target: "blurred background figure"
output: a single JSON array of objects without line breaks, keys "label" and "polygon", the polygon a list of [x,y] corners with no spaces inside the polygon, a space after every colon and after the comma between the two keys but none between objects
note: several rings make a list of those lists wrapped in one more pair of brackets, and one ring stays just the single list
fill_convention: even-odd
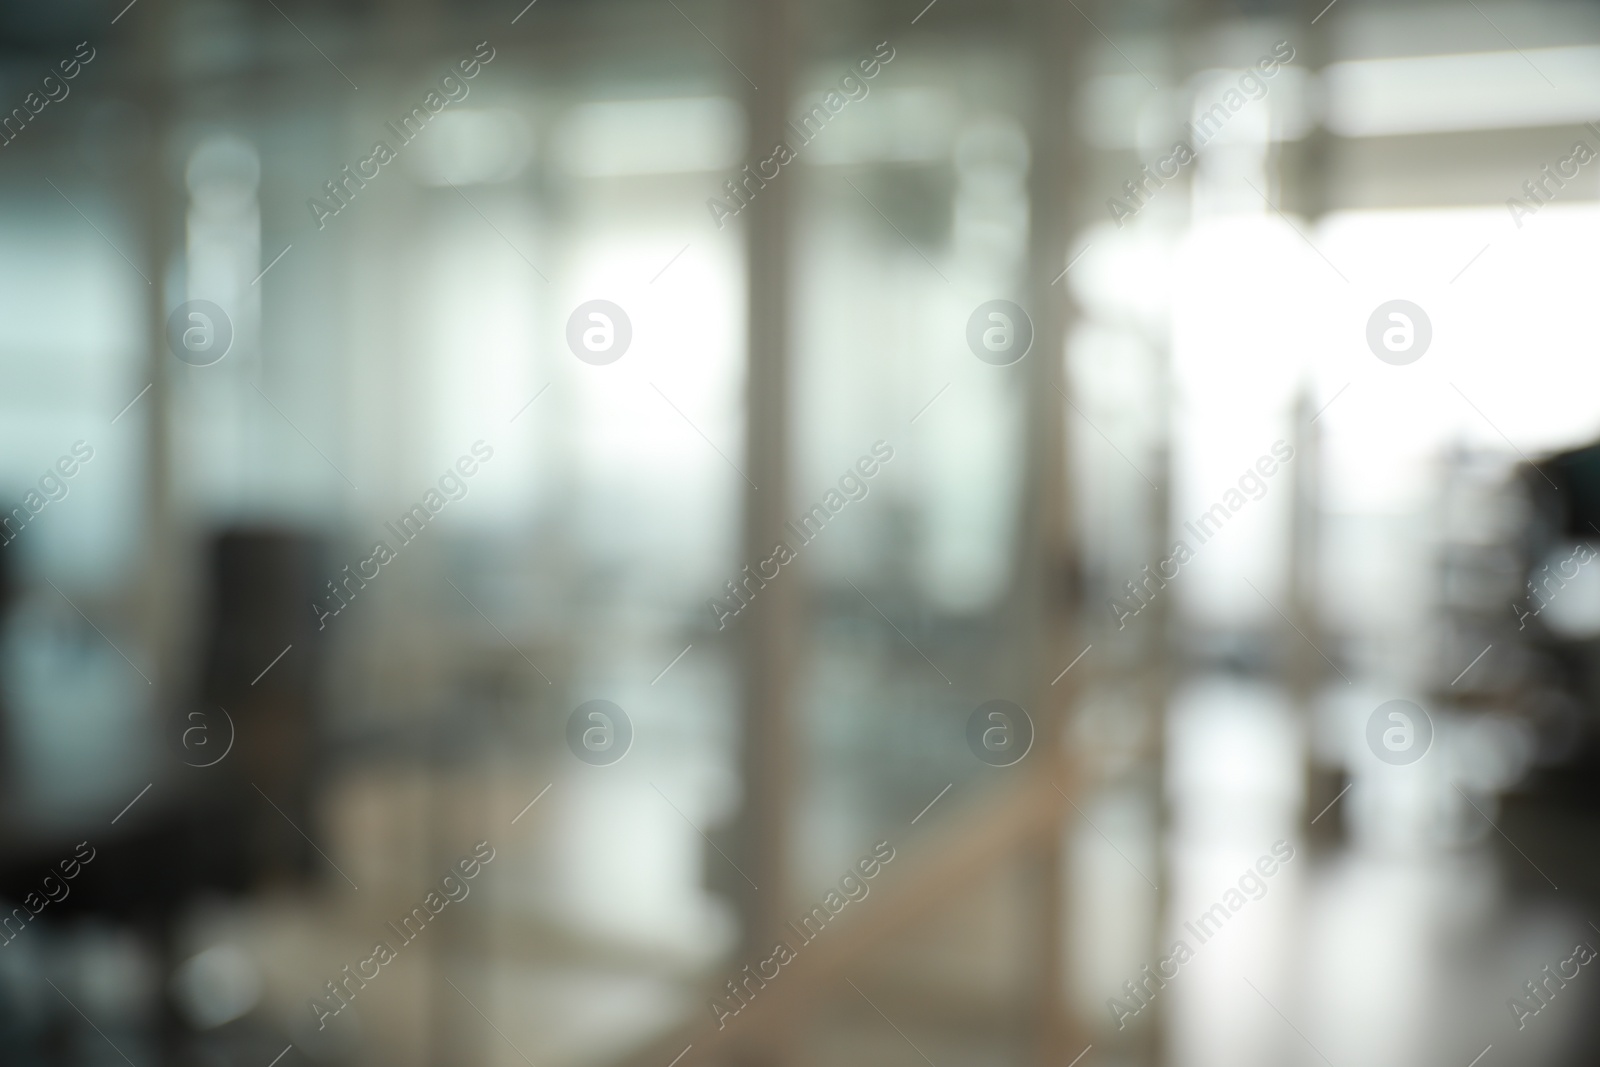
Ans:
[{"label": "blurred background figure", "polygon": [[333,2],[265,0],[70,0],[0,13],[0,1065],[639,1067],[1006,1064],[1069,1067],[1572,1065],[1591,1062],[1600,947],[1600,401],[1590,313],[1600,212],[1600,10],[1589,4],[1038,0]]}]

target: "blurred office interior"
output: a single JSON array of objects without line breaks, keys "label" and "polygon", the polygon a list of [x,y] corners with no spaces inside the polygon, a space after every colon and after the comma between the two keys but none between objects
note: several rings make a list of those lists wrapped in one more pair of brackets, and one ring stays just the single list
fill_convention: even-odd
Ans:
[{"label": "blurred office interior", "polygon": [[1600,363],[1592,357],[1600,106],[1600,7],[1586,2],[1299,0],[535,0],[61,0],[0,11],[0,857],[0,1064],[638,1067],[1018,1064],[1089,1067],[1556,1065],[1592,1063],[1600,891],[1596,721],[1600,668]]}]

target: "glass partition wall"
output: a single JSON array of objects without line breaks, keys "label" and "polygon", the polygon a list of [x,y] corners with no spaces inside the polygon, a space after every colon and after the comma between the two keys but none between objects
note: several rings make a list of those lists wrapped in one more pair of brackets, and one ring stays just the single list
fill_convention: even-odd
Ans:
[{"label": "glass partition wall", "polygon": [[19,1063],[453,1063],[679,1067],[722,1062],[1164,1064],[1581,1062],[1586,937],[1591,607],[1584,251],[1593,218],[1593,15],[1553,5],[864,4],[251,5],[146,0],[8,16],[0,82],[19,107],[0,126],[0,435],[3,749],[0,1038]]}]

